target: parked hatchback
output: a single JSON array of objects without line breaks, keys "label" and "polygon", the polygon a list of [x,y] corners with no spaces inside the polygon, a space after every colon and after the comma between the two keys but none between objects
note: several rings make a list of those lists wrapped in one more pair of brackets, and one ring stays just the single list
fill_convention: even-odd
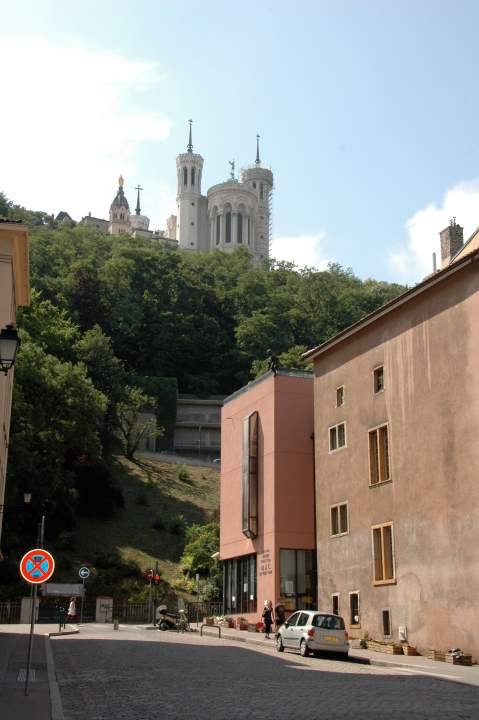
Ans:
[{"label": "parked hatchback", "polygon": [[316,655],[321,652],[326,651],[347,655],[349,651],[349,641],[343,618],[332,614],[318,611],[308,611],[304,610],[297,612],[290,616],[287,622],[281,627],[276,635],[276,647],[279,652],[283,652],[285,648],[298,650],[302,656],[306,656],[311,652]]}]

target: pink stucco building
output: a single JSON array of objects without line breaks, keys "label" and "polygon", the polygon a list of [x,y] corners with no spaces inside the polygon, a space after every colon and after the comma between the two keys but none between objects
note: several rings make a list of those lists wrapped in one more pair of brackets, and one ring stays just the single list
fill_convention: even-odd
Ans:
[{"label": "pink stucco building", "polygon": [[226,399],[222,411],[222,457],[220,503],[220,555],[224,568],[224,592],[225,614],[242,615],[251,621],[258,620],[265,600],[270,599],[274,604],[281,599],[286,608],[316,607],[315,500],[314,495],[313,438],[313,379],[310,374],[280,372],[277,376],[266,374]]}]

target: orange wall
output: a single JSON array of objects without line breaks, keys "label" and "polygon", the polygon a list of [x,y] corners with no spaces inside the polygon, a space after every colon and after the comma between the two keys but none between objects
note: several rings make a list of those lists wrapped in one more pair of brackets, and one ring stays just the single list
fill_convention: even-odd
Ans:
[{"label": "orange wall", "polygon": [[[222,410],[221,435],[222,448],[220,498],[220,556],[222,560],[257,553],[257,612],[254,616],[259,616],[265,599],[276,600],[279,596],[279,548],[314,549],[314,480],[312,432],[313,428],[313,381],[311,377],[269,374],[250,384],[226,401]],[[241,530],[242,484],[242,435],[243,419],[255,410],[259,413],[258,504],[258,537],[253,540],[245,538]],[[267,559],[263,554],[269,554],[270,563],[263,567]]]}]

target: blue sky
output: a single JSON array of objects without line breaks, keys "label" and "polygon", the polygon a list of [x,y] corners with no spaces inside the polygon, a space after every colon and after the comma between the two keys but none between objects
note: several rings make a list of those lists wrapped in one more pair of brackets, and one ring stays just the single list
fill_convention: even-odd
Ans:
[{"label": "blue sky", "polygon": [[438,233],[454,214],[468,236],[479,223],[479,113],[477,36],[479,3],[466,0],[451,2],[319,1],[240,3],[183,0],[78,2],[3,1],[0,5],[0,63],[10,71],[2,82],[13,112],[0,115],[0,133],[9,139],[0,158],[0,188],[17,202],[54,213],[63,208],[77,218],[89,211],[104,218],[116,188],[116,177],[123,172],[130,204],[134,204],[134,185],[143,184],[143,208],[155,227],[165,228],[165,219],[175,208],[175,156],[186,147],[188,117],[194,118],[194,146],[205,158],[203,190],[227,177],[231,157],[241,166],[254,160],[256,132],[261,134],[261,160],[272,166],[275,178],[273,255],[320,267],[329,259],[351,267],[360,276],[414,283],[430,270],[432,250],[438,250]]}]

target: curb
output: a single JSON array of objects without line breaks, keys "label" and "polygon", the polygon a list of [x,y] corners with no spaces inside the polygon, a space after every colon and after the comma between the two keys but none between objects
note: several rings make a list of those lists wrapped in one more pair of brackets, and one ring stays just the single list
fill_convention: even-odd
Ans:
[{"label": "curb", "polygon": [[54,637],[67,636],[78,634],[79,634],[80,630],[72,630],[70,631],[58,632],[54,632],[48,633],[48,637],[50,638]]},{"label": "curb", "polygon": [[51,716],[51,720],[65,720],[60,692],[56,677],[53,655],[51,647],[50,637],[45,635],[45,647],[48,679],[50,694]]}]

